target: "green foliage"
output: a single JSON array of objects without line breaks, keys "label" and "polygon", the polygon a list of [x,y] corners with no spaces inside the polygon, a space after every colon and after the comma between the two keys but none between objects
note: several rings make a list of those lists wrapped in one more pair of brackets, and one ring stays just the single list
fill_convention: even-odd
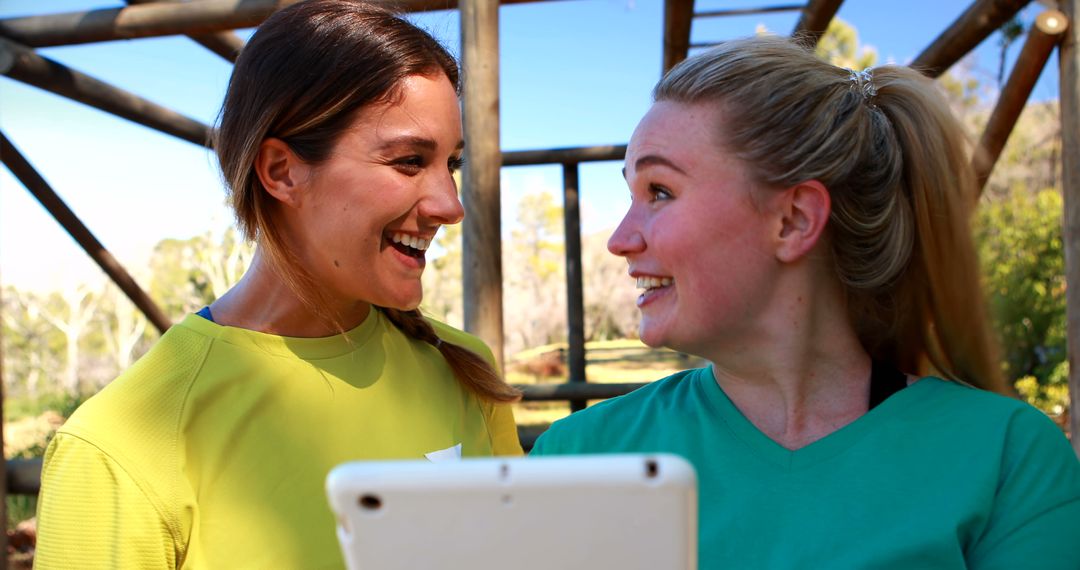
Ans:
[{"label": "green foliage", "polygon": [[71,413],[90,397],[86,395],[72,395],[55,391],[34,398],[22,397],[9,397],[4,399],[4,416],[5,422],[12,422],[27,418],[37,417],[48,411],[53,411],[65,418],[70,417]]},{"label": "green foliage", "polygon": [[976,235],[988,288],[991,311],[1004,348],[1005,367],[1008,377],[1023,383],[1022,392],[1032,403],[1043,406],[1057,399],[1055,391],[1067,384],[1064,366],[1066,359],[1065,300],[1064,260],[1061,219],[1063,203],[1060,195],[1050,189],[1033,194],[1015,191],[1003,199],[986,205],[979,211],[976,222]]},{"label": "green foliage", "polygon": [[442,227],[436,237],[433,246],[428,251],[429,263],[422,276],[424,296],[421,309],[424,313],[455,326],[461,326],[463,321],[463,300],[462,265],[463,259],[462,226],[459,224]]},{"label": "green foliage", "polygon": [[816,54],[821,58],[835,65],[855,70],[861,70],[876,64],[877,60],[877,52],[872,47],[860,46],[858,33],[855,27],[839,18],[834,17],[815,48]]},{"label": "green foliage", "polygon": [[27,520],[35,516],[37,501],[37,497],[28,495],[6,495],[7,519],[7,523],[6,527],[8,531],[14,530],[16,525],[20,522]]},{"label": "green foliage", "polygon": [[519,249],[527,258],[529,268],[534,272],[540,281],[545,281],[558,274],[562,266],[562,207],[555,202],[554,197],[547,191],[524,196],[519,203],[517,218],[519,228],[511,233]]}]

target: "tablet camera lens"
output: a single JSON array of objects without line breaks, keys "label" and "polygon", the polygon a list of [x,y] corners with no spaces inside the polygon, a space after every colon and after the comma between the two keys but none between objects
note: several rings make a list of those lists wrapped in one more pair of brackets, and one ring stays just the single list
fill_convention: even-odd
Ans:
[{"label": "tablet camera lens", "polygon": [[651,459],[646,461],[645,468],[647,478],[656,478],[659,473],[659,468],[658,464],[656,460]]},{"label": "tablet camera lens", "polygon": [[378,510],[382,505],[382,501],[378,496],[367,494],[360,496],[358,503],[363,509],[370,510]]}]

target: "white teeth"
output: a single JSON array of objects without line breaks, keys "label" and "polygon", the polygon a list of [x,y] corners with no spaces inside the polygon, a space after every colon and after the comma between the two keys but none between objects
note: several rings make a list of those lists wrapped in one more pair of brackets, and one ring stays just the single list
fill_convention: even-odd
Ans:
[{"label": "white teeth", "polygon": [[638,277],[636,281],[638,289],[652,289],[660,287],[665,287],[670,285],[674,282],[673,278],[665,277],[661,278],[657,277]]},{"label": "white teeth", "polygon": [[427,249],[431,241],[415,236],[403,233],[396,232],[391,234],[391,242],[404,244],[409,247],[423,251]]}]

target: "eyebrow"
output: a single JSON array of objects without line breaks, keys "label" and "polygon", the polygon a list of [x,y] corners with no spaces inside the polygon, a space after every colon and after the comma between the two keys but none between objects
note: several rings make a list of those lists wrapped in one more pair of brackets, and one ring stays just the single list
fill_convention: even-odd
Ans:
[{"label": "eyebrow", "polygon": [[[668,159],[662,156],[653,154],[640,157],[634,162],[634,170],[639,170],[644,167],[651,166],[665,166],[681,174],[686,175],[686,172]],[[626,176],[626,169],[625,166],[622,170],[624,179]]]},{"label": "eyebrow", "polygon": [[[398,147],[408,147],[419,148],[430,151],[437,149],[438,145],[436,141],[432,139],[418,136],[407,135],[386,140],[378,147],[381,150],[385,150]],[[465,144],[464,140],[459,140],[454,150],[460,150],[464,148]]]}]

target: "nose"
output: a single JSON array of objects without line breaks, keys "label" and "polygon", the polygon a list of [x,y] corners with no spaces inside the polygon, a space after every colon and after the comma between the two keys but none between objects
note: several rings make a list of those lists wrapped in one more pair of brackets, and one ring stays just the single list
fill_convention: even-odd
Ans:
[{"label": "nose", "polygon": [[457,183],[452,174],[448,172],[444,175],[441,175],[433,184],[425,198],[420,202],[420,215],[442,225],[450,225],[460,223],[464,216],[464,210],[457,191]]},{"label": "nose", "polygon": [[640,230],[640,224],[633,206],[631,206],[609,239],[607,245],[609,251],[618,256],[626,257],[644,251],[647,245]]}]

